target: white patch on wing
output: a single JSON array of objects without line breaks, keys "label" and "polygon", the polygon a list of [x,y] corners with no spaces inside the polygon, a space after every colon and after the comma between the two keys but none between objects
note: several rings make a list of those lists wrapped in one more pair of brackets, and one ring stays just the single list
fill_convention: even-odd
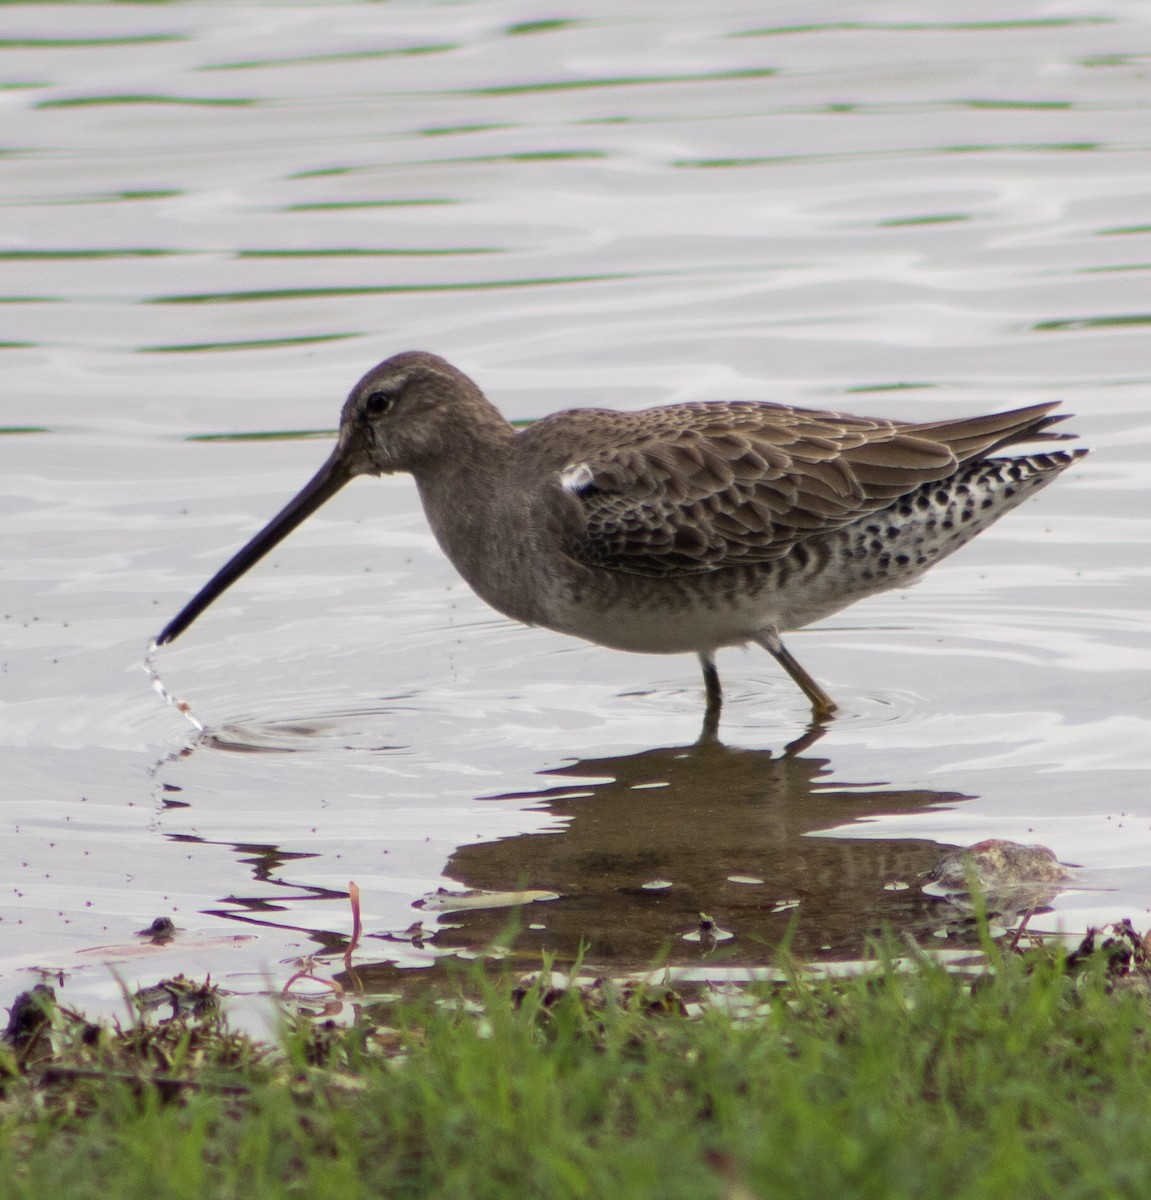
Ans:
[{"label": "white patch on wing", "polygon": [[575,463],[567,466],[560,474],[561,487],[577,495],[594,485],[594,475],[587,463]]}]

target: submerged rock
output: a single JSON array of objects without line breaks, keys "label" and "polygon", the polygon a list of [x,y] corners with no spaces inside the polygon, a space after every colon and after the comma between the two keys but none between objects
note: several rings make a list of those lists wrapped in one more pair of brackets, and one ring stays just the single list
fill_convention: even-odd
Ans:
[{"label": "submerged rock", "polygon": [[1001,914],[1016,914],[1035,910],[1049,903],[1073,877],[1073,872],[1059,861],[1051,848],[1036,844],[1024,844],[1002,839],[987,839],[971,846],[944,854],[930,872],[925,891],[963,907],[971,907],[973,892],[978,894],[989,911]]}]

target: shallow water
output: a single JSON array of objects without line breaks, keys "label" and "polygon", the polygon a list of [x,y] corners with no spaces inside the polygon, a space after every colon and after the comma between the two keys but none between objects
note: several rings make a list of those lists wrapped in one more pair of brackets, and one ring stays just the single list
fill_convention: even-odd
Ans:
[{"label": "shallow water", "polygon": [[[884,923],[926,940],[950,928],[919,878],[945,844],[998,836],[1046,843],[1080,872],[1031,928],[1066,928],[1151,911],[1151,617],[1151,421],[1148,416],[1151,175],[1146,83],[1151,13],[1118,1],[941,22],[937,5],[821,5],[818,24],[799,6],[581,5],[578,20],[548,20],[527,4],[8,6],[0,47],[3,426],[0,698],[4,755],[0,990],[7,999],[45,969],[91,1008],[118,1004],[118,985],[200,970],[239,992],[279,985],[301,955],[338,955],[351,928],[347,881],[360,885],[367,938],[356,960],[415,969],[446,953],[472,952],[508,926],[506,907],[437,912],[437,888],[556,891],[524,909],[512,952],[534,965],[542,947],[628,968],[660,954],[723,966],[763,962],[785,934],[805,953],[850,957]],[[346,389],[376,359],[419,346],[466,368],[510,417],[525,420],[571,404],[632,408],[679,399],[757,398],[924,419],[1062,398],[1094,455],[909,591],[877,597],[789,641],[845,711],[818,739],[804,741],[805,701],[762,653],[724,652],[723,747],[697,747],[703,692],[693,658],[626,657],[502,620],[469,594],[431,541],[410,480],[357,481],[155,659],[161,680],[207,728],[203,735],[150,687],[146,645],[191,593],[309,477],[324,455]],[[735,936],[711,948],[682,940],[704,911]],[[182,933],[156,947],[133,934],[167,913]]]}]

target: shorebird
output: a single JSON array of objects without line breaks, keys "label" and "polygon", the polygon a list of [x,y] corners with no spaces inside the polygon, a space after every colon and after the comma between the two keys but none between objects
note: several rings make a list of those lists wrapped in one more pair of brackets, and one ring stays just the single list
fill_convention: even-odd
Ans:
[{"label": "shorebird", "polygon": [[355,385],[343,406],[337,444],[312,481],[207,583],[157,637],[158,646],[173,641],[226,589],[353,477],[407,472],[414,476],[428,522],[447,557],[478,596],[506,616],[616,649],[652,653],[695,652],[702,667],[706,692],[705,727],[714,730],[723,700],[714,654],[721,647],[755,642],[770,653],[809,699],[816,723],[832,716],[836,703],[785,648],[780,637],[880,591],[907,586],[1085,454],[1082,448],[994,458],[994,451],[1025,441],[1047,442],[1072,436],[1050,431],[1057,402],[982,416],[909,423],[750,401],[684,403],[633,412],[593,409],[564,410],[517,430],[501,415],[471,379],[436,354],[406,351],[375,366]]}]

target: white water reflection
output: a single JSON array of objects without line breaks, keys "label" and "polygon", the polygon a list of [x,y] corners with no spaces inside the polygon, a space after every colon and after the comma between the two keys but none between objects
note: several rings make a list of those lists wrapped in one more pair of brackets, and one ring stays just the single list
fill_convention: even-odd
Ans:
[{"label": "white water reflection", "polygon": [[[1063,895],[1048,922],[1141,914],[1151,902],[1147,581],[1151,532],[1146,276],[1151,267],[1151,168],[1141,47],[1151,38],[1149,16],[1133,5],[1019,11],[1005,22],[939,22],[936,5],[910,6],[901,22],[866,20],[855,5],[822,6],[817,23],[783,8],[583,5],[579,20],[535,22],[518,4],[18,6],[0,49],[3,106],[0,346],[6,384],[0,428],[40,430],[1,437],[3,845],[2,991],[26,987],[25,966],[60,966],[92,1004],[115,1002],[116,984],[82,952],[127,942],[155,916],[172,912],[184,936],[133,959],[132,978],[199,968],[235,980],[280,979],[290,956],[335,945],[350,929],[347,880],[362,886],[368,933],[396,934],[459,863],[505,891],[524,884],[507,863],[561,864],[570,894],[583,837],[601,865],[633,797],[624,787],[603,831],[594,815],[613,800],[602,771],[674,770],[684,827],[660,851],[683,879],[693,804],[716,821],[754,821],[757,810],[709,808],[691,750],[703,701],[694,661],[620,656],[503,622],[470,596],[435,549],[407,479],[350,486],[155,661],[161,678],[207,728],[203,739],[149,690],[142,648],[194,589],[313,473],[327,446],[295,435],[334,427],[343,393],[374,359],[419,346],[458,361],[514,419],[577,403],[625,407],[707,397],[767,398],[900,417],[969,412],[1062,398],[1095,454],[908,594],[879,597],[794,640],[794,651],[845,707],[822,740],[773,764],[803,730],[804,702],[761,654],[724,653],[724,739],[736,747],[726,767],[792,817],[821,789],[870,798],[857,813],[815,809],[839,839],[973,841],[992,835],[1046,843],[1081,868],[1089,889]],[[541,773],[573,761],[592,772],[587,807],[568,812]],[[748,911],[699,862],[701,893],[744,914],[712,913],[746,953]],[[609,909],[567,898],[545,907],[600,934]],[[918,929],[921,912],[890,906],[878,877],[873,908]],[[379,944],[400,961],[425,962],[434,942]],[[829,852],[804,834],[786,843],[798,867]],[[627,945],[658,944],[661,926],[649,923]],[[247,433],[284,434],[283,440],[189,440]],[[878,796],[915,797],[885,811]]]}]

